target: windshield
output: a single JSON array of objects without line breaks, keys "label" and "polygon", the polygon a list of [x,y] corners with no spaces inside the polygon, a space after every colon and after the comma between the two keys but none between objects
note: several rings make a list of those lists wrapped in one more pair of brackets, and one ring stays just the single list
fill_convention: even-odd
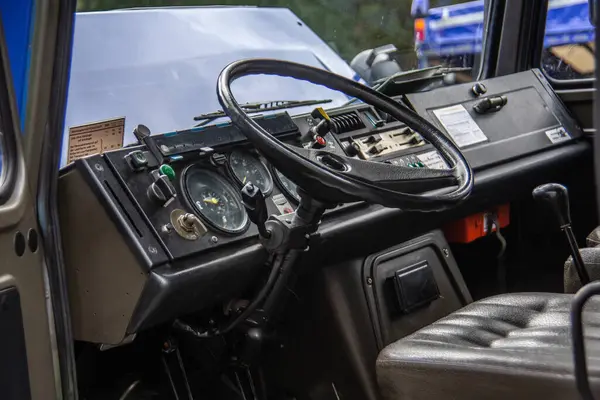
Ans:
[{"label": "windshield", "polygon": [[[481,50],[483,15],[483,1],[427,1],[389,0],[376,2],[357,0],[227,0],[220,4],[199,0],[78,0],[64,143],[68,143],[69,127],[116,118],[125,118],[123,145],[134,143],[133,128],[138,124],[146,124],[154,134],[190,128],[195,125],[194,116],[220,110],[215,91],[217,75],[229,63],[242,58],[259,57],[283,59],[322,68],[369,85],[394,74],[437,65],[467,67],[475,65]],[[348,96],[323,87],[287,78],[268,76],[253,76],[240,79],[231,86],[239,103],[308,100],[331,100],[322,106],[328,108],[338,107],[348,102]],[[309,112],[315,105],[287,109],[290,114]],[[62,164],[66,164],[66,146],[64,146]],[[462,78],[468,80],[473,73],[466,72]]]}]

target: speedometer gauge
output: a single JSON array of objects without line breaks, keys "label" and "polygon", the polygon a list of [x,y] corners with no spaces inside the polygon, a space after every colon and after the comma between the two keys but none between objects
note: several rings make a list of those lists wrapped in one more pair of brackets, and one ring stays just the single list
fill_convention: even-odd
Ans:
[{"label": "speedometer gauge", "polygon": [[258,157],[246,151],[234,150],[229,157],[229,165],[232,173],[239,182],[240,184],[244,185],[249,182],[251,182],[261,190],[264,195],[267,195],[271,193],[273,186],[273,179],[267,168]]},{"label": "speedometer gauge", "polygon": [[202,218],[215,228],[227,233],[238,233],[244,231],[248,225],[248,216],[236,189],[217,173],[195,165],[193,165],[184,172],[184,180],[185,188],[188,198]]}]

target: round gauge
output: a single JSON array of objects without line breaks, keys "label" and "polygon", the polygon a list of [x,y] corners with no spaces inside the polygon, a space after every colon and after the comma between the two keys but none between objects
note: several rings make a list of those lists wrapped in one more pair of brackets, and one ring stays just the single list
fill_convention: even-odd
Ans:
[{"label": "round gauge", "polygon": [[251,182],[259,188],[260,188],[264,195],[268,195],[272,191],[273,185],[273,179],[267,168],[258,157],[246,151],[234,150],[229,157],[229,164],[231,171],[237,180],[243,185],[249,182]]},{"label": "round gauge", "polygon": [[184,183],[186,192],[190,201],[202,218],[215,228],[227,233],[239,233],[247,228],[249,219],[237,190],[222,177],[216,173],[204,168],[197,166],[191,166],[184,172]]},{"label": "round gauge", "polygon": [[273,168],[277,180],[281,188],[286,196],[290,197],[299,203],[301,198],[297,192],[297,185],[278,170]]}]

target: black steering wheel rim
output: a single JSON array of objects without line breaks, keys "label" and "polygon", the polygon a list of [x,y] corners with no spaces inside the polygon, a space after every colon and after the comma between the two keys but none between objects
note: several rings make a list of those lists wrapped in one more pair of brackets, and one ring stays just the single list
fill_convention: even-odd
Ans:
[{"label": "black steering wheel rim", "polygon": [[[286,61],[267,59],[247,59],[234,62],[225,67],[218,78],[217,87],[217,95],[225,113],[229,116],[232,122],[267,159],[318,200],[346,201],[361,200],[390,207],[422,211],[436,211],[455,206],[469,195],[473,186],[473,173],[468,163],[456,145],[432,124],[411,110],[390,98],[359,83],[321,69]],[[232,94],[231,83],[240,77],[258,74],[274,75],[294,78],[321,85],[357,98],[390,115],[417,132],[433,146],[451,167],[445,172],[434,170],[421,170],[363,161],[345,158],[359,168],[370,168],[363,163],[376,164],[386,173],[391,173],[391,179],[377,183],[353,174],[330,169],[317,160],[319,156],[327,151],[310,151],[286,145],[270,134],[244,112]],[[442,178],[445,176],[454,178],[458,186],[447,192],[439,192],[416,194],[390,189],[390,183]],[[318,198],[323,191],[330,193],[336,199]]]}]

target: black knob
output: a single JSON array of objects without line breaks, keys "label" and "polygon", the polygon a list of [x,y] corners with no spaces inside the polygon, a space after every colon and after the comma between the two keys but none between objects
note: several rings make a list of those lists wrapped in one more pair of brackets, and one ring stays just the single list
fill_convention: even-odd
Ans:
[{"label": "black knob", "polygon": [[342,145],[343,149],[345,153],[349,156],[353,157],[357,155],[358,155],[359,148],[358,145],[352,142],[348,142],[343,144]]},{"label": "black knob", "polygon": [[558,222],[561,229],[571,225],[570,210],[568,191],[565,186],[555,183],[549,183],[537,187],[532,192],[534,199],[546,205],[554,214]]},{"label": "black knob", "polygon": [[145,169],[148,165],[148,160],[145,153],[141,150],[134,150],[126,155],[124,158],[129,166],[134,171],[141,171]]},{"label": "black knob", "polygon": [[472,91],[476,96],[480,96],[486,93],[487,91],[487,87],[482,83],[478,82],[472,87]]},{"label": "black knob", "polygon": [[248,182],[242,189],[242,201],[250,220],[257,225],[260,235],[265,238],[269,238],[270,234],[266,229],[265,223],[268,217],[266,203],[264,196],[261,190],[251,182]]},{"label": "black knob", "polygon": [[143,139],[151,135],[151,133],[150,129],[146,126],[142,124],[140,124],[135,127],[133,131],[134,136],[138,139],[139,143],[143,143]]},{"label": "black knob", "polygon": [[590,282],[590,278],[578,248],[576,239],[571,226],[570,210],[568,192],[565,186],[555,183],[550,183],[536,187],[533,192],[533,197],[537,200],[546,204],[551,209],[559,223],[561,229],[565,232],[575,267],[581,282],[584,285]]},{"label": "black knob", "polygon": [[376,134],[369,136],[365,142],[365,143],[370,144],[374,144],[378,143],[383,140],[383,139],[380,134]]},{"label": "black knob", "polygon": [[157,203],[164,207],[168,205],[176,196],[176,191],[174,187],[167,176],[161,173],[157,170],[155,170],[150,173],[153,179],[153,183],[151,183],[147,190],[148,197]]},{"label": "black knob", "polygon": [[476,103],[473,108],[477,113],[482,114],[499,111],[501,109],[506,105],[508,100],[506,96],[502,95],[503,96],[499,96],[489,97],[485,98]]}]

